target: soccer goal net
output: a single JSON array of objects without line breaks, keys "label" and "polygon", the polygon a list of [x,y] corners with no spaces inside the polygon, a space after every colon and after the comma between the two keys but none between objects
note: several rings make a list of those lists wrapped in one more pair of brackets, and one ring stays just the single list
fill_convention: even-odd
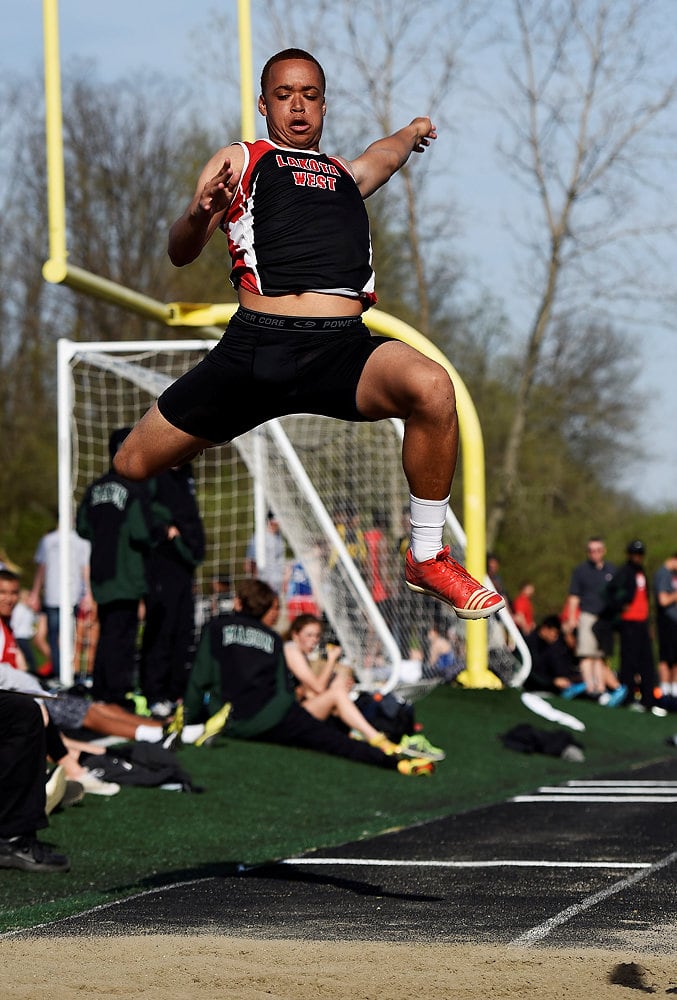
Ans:
[{"label": "soccer goal net", "polygon": [[[401,422],[348,423],[318,416],[300,415],[273,420],[225,445],[205,451],[193,464],[198,501],[207,539],[206,557],[196,576],[198,627],[205,620],[214,581],[228,579],[233,590],[244,576],[249,540],[264,536],[268,511],[274,512],[285,544],[288,586],[281,589],[282,623],[289,617],[291,595],[300,576],[324,620],[326,639],[338,643],[364,689],[397,690],[414,699],[439,682],[451,679],[465,667],[465,625],[439,603],[410,592],[403,583],[402,560],[409,533],[407,485],[401,470]],[[109,469],[108,438],[113,429],[133,425],[166,386],[207,354],[211,341],[80,343],[61,340],[59,346],[59,461],[61,521],[71,517],[88,484]],[[501,640],[499,653],[493,655],[508,683],[515,673],[508,645]],[[445,540],[460,559],[462,530],[450,512]],[[257,545],[258,565],[264,560],[264,546]]]}]

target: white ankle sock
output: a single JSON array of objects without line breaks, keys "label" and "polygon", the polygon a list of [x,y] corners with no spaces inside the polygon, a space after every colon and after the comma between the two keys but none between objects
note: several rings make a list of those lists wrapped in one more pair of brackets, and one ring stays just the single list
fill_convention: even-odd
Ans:
[{"label": "white ankle sock", "polygon": [[163,737],[163,729],[159,726],[151,726],[140,724],[135,731],[135,740],[156,743],[161,741]]},{"label": "white ankle sock", "polygon": [[196,724],[184,725],[181,735],[181,742],[185,744],[192,744],[204,733],[205,729],[204,724],[198,723]]},{"label": "white ankle sock", "polygon": [[414,560],[418,562],[424,561],[435,557],[442,547],[442,537],[445,524],[447,510],[450,497],[440,500],[428,500],[417,498],[410,494],[411,526],[411,549]]}]

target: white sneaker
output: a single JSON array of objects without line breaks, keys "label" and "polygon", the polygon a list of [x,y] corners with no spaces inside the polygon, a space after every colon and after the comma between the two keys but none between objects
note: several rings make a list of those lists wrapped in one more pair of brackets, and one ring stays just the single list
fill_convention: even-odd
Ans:
[{"label": "white sneaker", "polygon": [[46,783],[46,800],[45,811],[48,816],[60,804],[66,791],[67,783],[66,775],[63,766],[58,765],[52,771]]},{"label": "white sneaker", "polygon": [[84,768],[82,776],[77,779],[84,788],[85,793],[106,796],[111,796],[120,792],[120,785],[114,782],[107,782],[102,780],[88,768]]}]

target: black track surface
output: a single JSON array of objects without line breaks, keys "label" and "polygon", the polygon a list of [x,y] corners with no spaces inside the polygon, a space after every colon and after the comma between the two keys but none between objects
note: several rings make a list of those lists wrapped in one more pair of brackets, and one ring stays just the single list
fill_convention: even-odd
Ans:
[{"label": "black track surface", "polygon": [[650,802],[595,802],[585,789],[586,802],[547,801],[545,792],[534,803],[510,801],[306,856],[305,863],[291,860],[217,878],[208,878],[164,888],[31,931],[44,936],[149,933],[214,933],[261,938],[491,943],[579,948],[604,947],[677,953],[677,802],[666,801],[677,796],[677,756],[662,762],[613,777],[619,780],[676,783],[641,790],[652,797],[662,788],[663,800]]}]

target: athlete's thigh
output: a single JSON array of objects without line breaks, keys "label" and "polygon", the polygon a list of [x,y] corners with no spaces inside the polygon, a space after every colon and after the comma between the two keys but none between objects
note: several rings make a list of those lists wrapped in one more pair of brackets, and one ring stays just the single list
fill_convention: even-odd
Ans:
[{"label": "athlete's thigh", "polygon": [[454,397],[453,388],[448,374],[444,368],[415,349],[397,340],[381,344],[370,356],[364,367],[358,383],[356,401],[359,412],[368,419],[378,419],[395,416],[405,418],[411,413],[412,409],[423,401],[429,401],[435,398],[453,403]]},{"label": "athlete's thigh", "polygon": [[171,424],[160,412],[155,402],[125,439],[115,457],[114,465],[118,474],[131,479],[146,479],[170,468],[181,465],[189,461],[206,448],[213,446],[213,442],[187,433]]}]

